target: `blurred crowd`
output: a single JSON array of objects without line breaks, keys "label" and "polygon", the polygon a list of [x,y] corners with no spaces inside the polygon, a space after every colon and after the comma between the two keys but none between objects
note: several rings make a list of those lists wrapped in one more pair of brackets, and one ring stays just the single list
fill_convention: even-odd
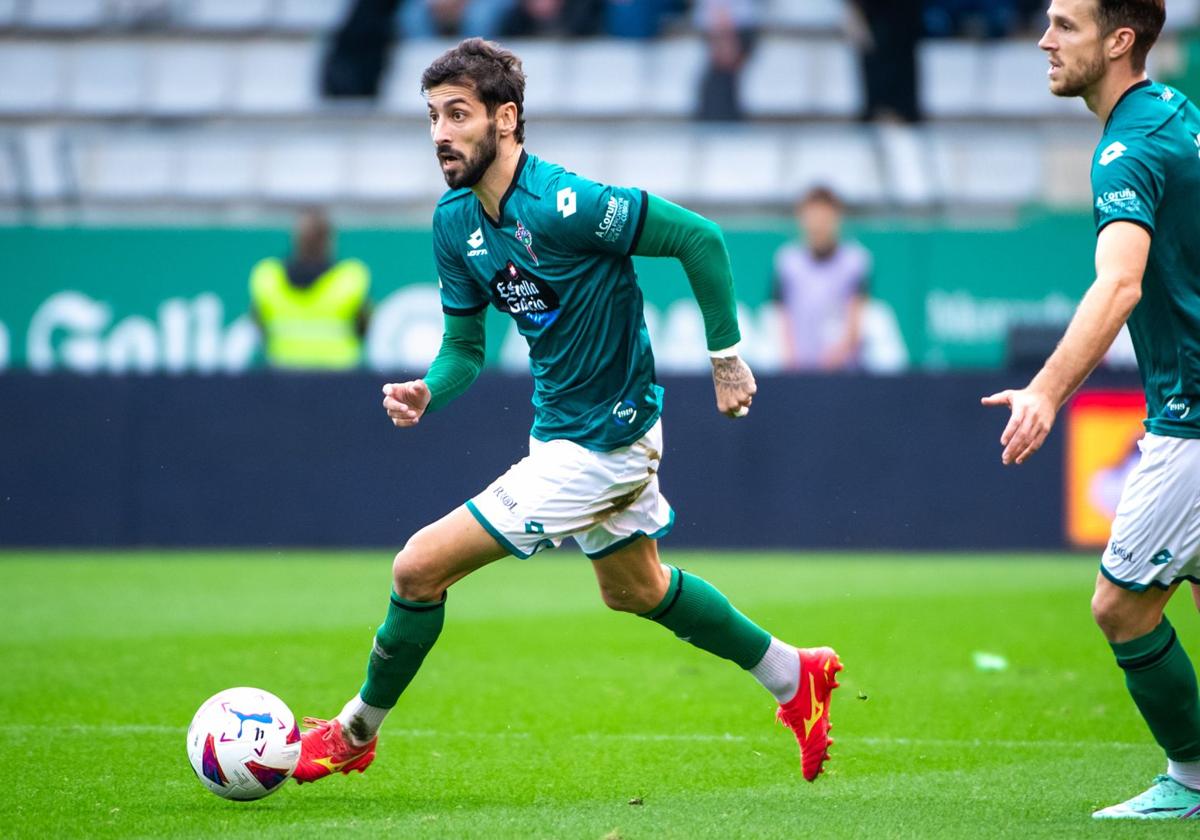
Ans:
[{"label": "blurred crowd", "polygon": [[[477,36],[495,39],[542,37],[604,37],[649,39],[680,31],[703,32],[709,45],[707,66],[700,81],[696,118],[708,121],[737,121],[745,116],[739,98],[739,77],[762,29],[766,0],[354,0],[332,43],[323,76],[324,94],[331,97],[377,96],[390,45],[396,40]],[[1036,30],[1044,13],[1044,0],[846,0],[846,25],[860,51],[865,97],[863,118],[911,122],[919,120],[916,47],[922,37],[957,37],[1001,38]]]}]

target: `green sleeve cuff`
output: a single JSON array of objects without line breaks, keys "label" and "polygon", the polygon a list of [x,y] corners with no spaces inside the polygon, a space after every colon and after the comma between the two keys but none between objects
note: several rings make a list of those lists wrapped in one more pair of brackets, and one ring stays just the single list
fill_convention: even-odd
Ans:
[{"label": "green sleeve cuff", "polygon": [[640,234],[633,251],[635,255],[657,257],[676,257],[682,265],[703,315],[707,346],[711,352],[735,346],[741,341],[730,259],[721,230],[717,224],[695,213],[654,195],[647,195],[644,203]]},{"label": "green sleeve cuff", "polygon": [[467,390],[477,377],[484,363],[486,309],[469,315],[444,314],[444,333],[441,346],[424,379],[431,393],[431,398],[425,413],[436,411]]}]

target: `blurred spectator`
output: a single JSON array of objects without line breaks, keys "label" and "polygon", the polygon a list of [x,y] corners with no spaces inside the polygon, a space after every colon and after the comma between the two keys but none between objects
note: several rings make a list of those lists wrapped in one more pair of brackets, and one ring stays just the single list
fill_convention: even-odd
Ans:
[{"label": "blurred spectator", "polygon": [[504,22],[516,4],[516,0],[404,0],[400,16],[402,32],[406,38],[470,37],[497,38],[501,33]]},{"label": "blurred spectator", "polygon": [[660,35],[664,16],[671,4],[670,0],[605,0],[605,33],[613,37],[644,39],[654,38]]},{"label": "blurred spectator", "polygon": [[327,97],[376,97],[394,39],[394,20],[399,0],[355,0],[348,7],[344,21],[335,30],[323,63],[321,79],[322,94]]},{"label": "blurred spectator", "polygon": [[500,27],[502,37],[580,37],[596,35],[600,31],[603,14],[602,0],[518,0],[510,8]]},{"label": "blurred spectator", "polygon": [[755,44],[759,23],[759,3],[755,0],[699,0],[696,7],[696,23],[698,28],[706,34],[709,51],[708,64],[701,79],[696,117],[703,121],[736,121],[744,118],[739,89],[741,72]]},{"label": "blurred spectator", "polygon": [[914,122],[920,119],[917,91],[917,46],[922,34],[922,0],[851,0],[851,6],[858,15],[856,37],[859,43],[866,97],[864,118],[868,120],[882,119]]},{"label": "blurred spectator", "polygon": [[773,296],[782,309],[785,349],[784,368],[794,370],[848,370],[860,367],[864,309],[867,303],[871,256],[860,244],[841,240],[843,208],[840,198],[828,187],[818,186],[809,190],[796,205],[796,219],[803,241],[785,244],[775,253]]},{"label": "blurred spectator", "polygon": [[267,361],[273,367],[296,369],[349,369],[359,364],[370,315],[368,268],[358,260],[350,259],[334,262],[332,258],[332,231],[327,219],[321,211],[311,210],[301,215],[294,232],[292,255],[286,264],[277,258],[265,258],[253,267],[250,282],[252,313],[263,335]]},{"label": "blurred spectator", "polygon": [[926,0],[924,12],[924,26],[926,34],[935,37],[955,37],[970,36],[996,39],[1018,35],[1029,29],[1035,15],[1044,12],[1046,4],[1041,0]]}]

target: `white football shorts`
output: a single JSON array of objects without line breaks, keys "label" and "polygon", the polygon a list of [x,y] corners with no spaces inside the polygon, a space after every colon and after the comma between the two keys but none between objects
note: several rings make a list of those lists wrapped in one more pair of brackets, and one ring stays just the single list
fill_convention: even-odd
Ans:
[{"label": "white football shorts", "polygon": [[1123,489],[1108,544],[1101,559],[1101,572],[1112,583],[1132,591],[1144,591],[1153,585],[1166,590],[1172,583],[1181,580],[1200,582],[1200,440],[1148,434],[1138,444],[1142,453],[1140,461],[1132,470]]},{"label": "white football shorts", "polygon": [[524,559],[543,549],[555,547],[571,536],[590,559],[599,559],[644,536],[657,539],[667,535],[674,523],[674,512],[659,491],[658,472],[662,449],[661,419],[645,435],[631,445],[608,452],[595,452],[567,440],[542,441],[531,438],[529,454],[465,504],[478,521],[509,553]]}]

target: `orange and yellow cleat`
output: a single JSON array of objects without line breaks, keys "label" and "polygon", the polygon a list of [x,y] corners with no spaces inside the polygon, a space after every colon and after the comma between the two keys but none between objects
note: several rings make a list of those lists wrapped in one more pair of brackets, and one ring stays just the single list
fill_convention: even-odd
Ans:
[{"label": "orange and yellow cleat", "polygon": [[843,667],[836,652],[830,647],[799,649],[799,686],[795,696],[778,708],[777,719],[793,731],[800,746],[802,772],[806,781],[813,782],[823,770],[823,763],[829,759],[829,748],[834,742],[829,733],[831,727],[829,709],[832,690],[839,686],[835,676]]},{"label": "orange and yellow cleat", "polygon": [[348,774],[352,771],[362,772],[374,761],[377,737],[362,746],[353,745],[344,735],[339,721],[305,717],[304,722],[307,727],[301,737],[301,755],[293,775],[298,783],[313,782],[337,772]]}]

